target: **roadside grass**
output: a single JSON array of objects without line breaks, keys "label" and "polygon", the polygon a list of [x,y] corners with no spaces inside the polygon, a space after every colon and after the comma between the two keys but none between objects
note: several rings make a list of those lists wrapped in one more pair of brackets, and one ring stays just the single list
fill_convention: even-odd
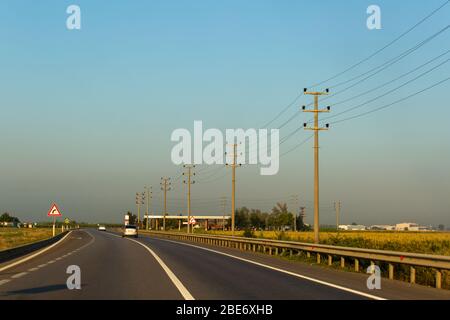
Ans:
[{"label": "roadside grass", "polygon": [[[3,250],[20,246],[46,239],[52,237],[52,228],[35,228],[31,229],[25,228],[0,228],[0,250]],[[57,234],[61,232],[57,227],[56,232]]]}]

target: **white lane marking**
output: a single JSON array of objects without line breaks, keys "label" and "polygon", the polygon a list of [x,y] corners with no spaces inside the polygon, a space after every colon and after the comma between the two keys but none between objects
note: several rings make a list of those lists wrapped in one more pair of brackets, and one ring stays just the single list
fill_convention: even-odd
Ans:
[{"label": "white lane marking", "polygon": [[[144,247],[155,259],[160,265],[165,272],[181,294],[185,300],[195,300],[193,296],[191,294],[178,278],[171,270],[155,252],[146,245],[138,241],[132,239],[126,238],[126,239],[134,242]],[[122,237],[113,234],[109,234],[120,238]]]},{"label": "white lane marking", "polygon": [[0,286],[7,283],[11,281],[10,279],[3,279],[5,280],[0,280]]},{"label": "white lane marking", "polygon": [[14,279],[22,277],[26,275],[27,274],[29,273],[27,272],[23,272],[16,274],[10,277]]},{"label": "white lane marking", "polygon": [[73,231],[69,231],[66,235],[55,243],[29,256],[10,264],[0,268],[0,272],[1,272],[8,269],[27,261],[49,250],[57,245],[67,238],[66,237]]},{"label": "white lane marking", "polygon": [[62,258],[63,257],[59,257],[54,260],[58,261],[62,259]]},{"label": "white lane marking", "polygon": [[30,272],[31,272],[39,270],[39,267],[34,267],[36,268],[32,268],[27,271]]},{"label": "white lane marking", "polygon": [[52,261],[48,261],[48,264],[52,264],[55,263],[55,260],[50,260]]},{"label": "white lane marking", "polygon": [[176,241],[158,238],[158,240],[170,242],[192,247],[200,249],[222,255],[236,259],[242,261],[263,267],[269,269],[290,275],[296,277],[317,283],[337,289],[348,292],[365,297],[376,300],[387,300],[387,299],[352,289],[337,285],[324,281],[306,276],[296,273],[282,269],[274,267],[261,263],[240,257],[229,254],[215,250]]},{"label": "white lane marking", "polygon": [[42,264],[37,267],[40,268],[41,268],[47,265],[47,263],[43,264]]}]

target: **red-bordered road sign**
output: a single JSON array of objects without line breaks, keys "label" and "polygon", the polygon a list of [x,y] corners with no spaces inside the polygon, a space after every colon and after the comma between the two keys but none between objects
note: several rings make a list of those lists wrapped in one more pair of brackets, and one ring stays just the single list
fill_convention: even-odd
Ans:
[{"label": "red-bordered road sign", "polygon": [[47,215],[50,217],[62,216],[61,212],[59,210],[58,206],[54,203],[53,203],[49,210]]},{"label": "red-bordered road sign", "polygon": [[191,217],[189,223],[190,224],[196,224],[196,221],[194,217]]}]

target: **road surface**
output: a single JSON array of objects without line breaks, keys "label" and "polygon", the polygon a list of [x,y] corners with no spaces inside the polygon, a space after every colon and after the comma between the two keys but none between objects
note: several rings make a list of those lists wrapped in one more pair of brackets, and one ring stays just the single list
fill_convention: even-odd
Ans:
[{"label": "road surface", "polygon": [[[381,290],[369,290],[366,286],[367,275],[346,272],[245,252],[233,249],[199,245],[153,238],[141,234],[138,239],[125,239],[115,234],[88,229],[72,231],[67,237],[51,249],[32,259],[0,272],[0,299],[142,299],[181,300],[185,299],[262,300],[342,299],[349,300],[372,299],[450,299],[449,291],[423,287],[396,281],[383,280]],[[81,290],[71,290],[67,289],[66,280],[71,275],[66,273],[67,266],[76,265],[81,268]],[[0,270],[5,267],[7,263],[0,266]]]}]

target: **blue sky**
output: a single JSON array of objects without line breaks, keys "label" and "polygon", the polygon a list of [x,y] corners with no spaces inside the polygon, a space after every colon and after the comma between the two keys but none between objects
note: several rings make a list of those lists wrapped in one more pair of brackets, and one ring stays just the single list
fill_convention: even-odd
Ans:
[{"label": "blue sky", "polygon": [[[171,132],[178,128],[193,129],[193,120],[202,120],[207,128],[254,128],[266,123],[295,98],[304,87],[328,78],[372,53],[402,33],[445,1],[441,0],[419,1],[376,1],[382,12],[382,30],[368,30],[366,8],[375,2],[362,0],[344,1],[41,1],[4,1],[0,2],[0,104],[2,133],[0,137],[0,210],[12,212],[23,219],[43,220],[51,202],[56,201],[69,218],[88,221],[119,221],[126,210],[134,210],[134,194],[148,184],[155,188],[154,211],[161,211],[161,199],[158,193],[160,176],[177,177],[181,170],[170,162]],[[344,223],[358,222],[368,224],[413,221],[428,225],[442,223],[450,226],[450,168],[450,139],[448,97],[449,81],[441,86],[383,111],[337,125],[321,135],[321,222],[333,224],[332,201],[343,201],[342,218]],[[299,194],[302,204],[307,207],[307,221],[312,222],[312,141],[282,158],[279,175],[261,178],[258,168],[247,166],[238,170],[238,204],[268,210],[277,200],[287,201],[291,195]],[[329,101],[333,103],[358,94],[392,79],[448,50],[450,36],[448,31],[370,80]],[[330,87],[381,64],[411,47],[449,24],[450,9],[448,5],[429,20],[383,52],[345,75],[324,85]],[[203,181],[209,181],[207,171],[222,179],[202,184],[201,171],[193,190],[193,211],[200,213],[221,213],[219,197],[230,195],[230,174],[223,169],[205,168]],[[446,64],[417,81],[348,115],[356,114],[396,100],[448,77],[450,66]],[[332,109],[339,112],[391,89],[445,60],[448,56],[381,90]],[[72,3],[81,7],[82,30],[66,30],[66,9]],[[175,212],[185,211],[184,190],[178,179],[170,195],[169,210]],[[303,97],[270,127],[278,127],[311,99]],[[302,114],[281,130],[281,137],[289,134],[309,118]],[[281,154],[306,138],[308,133],[301,131],[281,146]]]}]

